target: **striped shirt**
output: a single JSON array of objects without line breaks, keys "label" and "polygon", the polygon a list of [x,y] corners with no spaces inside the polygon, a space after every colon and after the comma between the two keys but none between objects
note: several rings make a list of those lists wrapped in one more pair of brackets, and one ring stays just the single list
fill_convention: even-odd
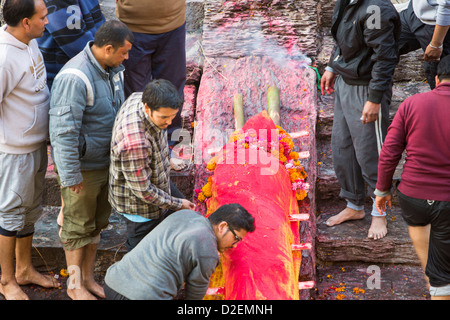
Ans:
[{"label": "striped shirt", "polygon": [[142,98],[142,92],[131,94],[121,108],[116,118],[111,145],[111,155],[109,199],[112,206],[117,212],[141,216],[148,219],[157,219],[168,210],[180,210],[183,200],[170,196],[170,163],[167,130],[162,130],[155,125],[146,113]]},{"label": "striped shirt", "polygon": [[95,35],[100,26],[105,22],[105,18],[101,10],[98,0],[44,0],[48,11],[47,17],[49,22],[46,26],[43,36],[36,39],[43,54],[48,76],[48,86],[51,90],[54,78],[62,67],[72,58],[82,51],[88,42],[94,40]]}]

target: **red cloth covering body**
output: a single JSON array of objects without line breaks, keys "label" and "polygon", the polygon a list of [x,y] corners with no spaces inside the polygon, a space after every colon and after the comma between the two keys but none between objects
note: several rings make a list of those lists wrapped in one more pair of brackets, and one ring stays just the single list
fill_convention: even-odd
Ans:
[{"label": "red cloth covering body", "polygon": [[[211,278],[210,287],[224,287],[223,298],[229,300],[278,300],[299,299],[298,281],[301,258],[301,252],[292,252],[292,244],[298,243],[299,234],[298,223],[290,224],[289,215],[298,213],[298,204],[290,180],[289,173],[281,162],[271,154],[266,153],[265,158],[238,163],[237,159],[250,159],[253,149],[237,148],[233,141],[224,146],[222,161],[218,160],[212,180],[212,197],[207,200],[207,216],[222,205],[229,203],[240,203],[255,219],[256,231],[249,234],[233,249],[227,250],[221,257],[221,264]],[[265,111],[248,120],[242,131],[253,129],[257,132],[261,129],[274,130],[276,127]],[[230,152],[234,153],[235,163],[230,163]],[[261,174],[263,168],[271,170],[271,174]],[[272,157],[270,163],[266,161],[267,157]],[[273,162],[278,162],[278,166],[273,166]]]}]

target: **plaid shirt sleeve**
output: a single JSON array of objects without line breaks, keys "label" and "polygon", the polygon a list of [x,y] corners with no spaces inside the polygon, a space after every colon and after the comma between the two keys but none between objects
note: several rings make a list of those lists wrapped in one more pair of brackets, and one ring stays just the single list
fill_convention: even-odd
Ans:
[{"label": "plaid shirt sleeve", "polygon": [[[176,210],[181,209],[182,204],[182,200],[171,196],[171,195],[157,187],[152,182],[152,169],[149,165],[154,152],[159,152],[156,150],[154,151],[146,142],[148,141],[142,132],[136,132],[129,136],[128,136],[130,147],[122,151],[121,158],[121,169],[125,179],[127,181],[127,185],[137,197],[148,203],[150,203],[163,209],[169,209]],[[164,172],[163,163],[158,163],[157,172]]]}]

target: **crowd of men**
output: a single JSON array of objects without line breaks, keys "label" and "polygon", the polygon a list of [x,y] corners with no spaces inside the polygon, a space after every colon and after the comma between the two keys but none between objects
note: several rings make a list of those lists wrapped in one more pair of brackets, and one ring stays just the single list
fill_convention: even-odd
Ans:
[{"label": "crowd of men", "polygon": [[[149,1],[145,3],[130,0],[117,2],[117,20],[105,21],[97,0],[62,1],[58,0],[1,0],[1,11],[5,23],[0,30],[0,292],[7,299],[29,299],[19,285],[32,283],[47,287],[61,286],[54,278],[38,273],[31,264],[31,250],[35,224],[43,210],[41,205],[47,162],[47,143],[49,139],[63,199],[58,222],[69,273],[67,295],[74,300],[106,299],[173,299],[184,286],[187,299],[201,299],[205,295],[210,277],[218,262],[218,253],[233,247],[255,228],[254,219],[240,204],[225,204],[207,218],[195,211],[195,205],[184,196],[170,180],[170,170],[175,167],[172,158],[170,133],[179,128],[186,74],[185,31],[185,0]],[[331,31],[336,44],[320,83],[323,94],[336,92],[332,140],[333,161],[341,189],[340,196],[348,202],[346,208],[328,220],[326,225],[333,226],[350,220],[363,218],[366,193],[373,198],[372,221],[367,237],[377,240],[387,235],[386,206],[391,204],[392,175],[405,149],[408,157],[399,186],[400,204],[414,244],[425,271],[432,299],[450,298],[450,199],[448,191],[450,174],[449,130],[446,124],[450,102],[450,0],[412,0],[397,9],[389,0],[337,0]],[[400,55],[419,48],[424,49],[425,69],[431,92],[408,98],[400,107],[392,123],[388,121],[394,71]],[[109,268],[103,286],[95,281],[94,268],[101,230],[107,227],[112,209],[123,216],[127,226],[127,255]]]}]

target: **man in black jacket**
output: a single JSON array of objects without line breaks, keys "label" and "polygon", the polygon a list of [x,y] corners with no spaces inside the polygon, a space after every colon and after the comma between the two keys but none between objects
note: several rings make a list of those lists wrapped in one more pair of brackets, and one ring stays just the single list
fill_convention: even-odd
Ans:
[{"label": "man in black jacket", "polygon": [[[398,61],[398,43],[401,27],[399,15],[390,1],[378,0],[338,0],[333,15],[332,32],[336,45],[321,81],[322,94],[335,91],[335,104],[332,137],[332,147],[334,168],[341,187],[340,196],[347,200],[347,206],[343,211],[327,220],[327,226],[333,226],[345,221],[364,218],[364,207],[366,196],[366,182],[369,194],[373,199],[377,176],[378,155],[389,124],[389,106],[392,94],[392,80],[394,71]],[[373,205],[372,212],[372,222],[368,234],[368,238],[379,239],[387,234],[387,225],[385,214],[380,216]]]}]

